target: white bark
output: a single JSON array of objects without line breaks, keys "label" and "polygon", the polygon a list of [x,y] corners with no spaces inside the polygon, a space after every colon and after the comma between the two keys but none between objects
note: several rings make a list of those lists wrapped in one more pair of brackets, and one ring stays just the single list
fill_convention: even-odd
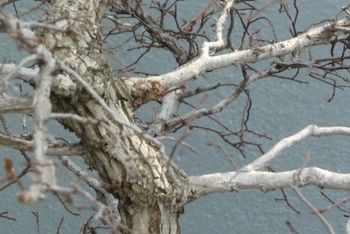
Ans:
[{"label": "white bark", "polygon": [[[254,63],[264,59],[273,58],[290,54],[296,51],[300,51],[311,46],[328,43],[337,37],[338,38],[345,38],[348,34],[350,32],[342,28],[348,28],[349,22],[349,18],[337,21],[328,23],[324,25],[311,28],[302,34],[294,38],[273,44],[252,48],[245,50],[214,56],[210,55],[208,49],[204,49],[202,54],[198,58],[191,62],[182,66],[174,71],[158,76],[153,76],[145,78],[130,78],[126,80],[127,84],[131,87],[137,87],[138,82],[143,85],[148,82],[156,82],[165,88],[170,88],[192,79],[196,79],[201,75],[209,71],[233,65],[239,65],[247,63]],[[204,44],[203,48],[206,48],[207,44]]]},{"label": "white bark", "polygon": [[270,161],[276,157],[284,150],[294,145],[309,136],[321,137],[322,136],[341,135],[350,136],[350,127],[336,127],[338,126],[330,127],[318,127],[314,125],[310,125],[305,128],[297,133],[289,137],[285,138],[280,141],[272,148],[266,153],[254,161],[243,168],[242,170],[258,170],[262,168],[267,165]]},{"label": "white bark", "polygon": [[[5,90],[0,90],[4,97],[0,102],[0,113],[21,112],[33,114],[34,126],[33,140],[0,133],[0,144],[20,150],[35,151],[35,172],[32,186],[20,193],[20,200],[27,203],[33,203],[45,197],[46,193],[51,191],[66,194],[78,193],[89,199],[97,217],[109,224],[113,233],[119,232],[121,227],[136,233],[180,233],[179,217],[185,204],[197,197],[216,192],[238,191],[242,189],[260,189],[266,192],[278,188],[299,187],[310,185],[333,189],[350,190],[350,174],[334,172],[315,167],[299,168],[290,171],[268,172],[262,170],[283,151],[310,136],[350,135],[350,127],[319,127],[311,125],[297,133],[280,141],[266,153],[237,171],[188,177],[169,160],[163,145],[152,135],[162,135],[167,133],[181,123],[188,123],[200,117],[220,112],[236,99],[251,83],[276,71],[277,67],[272,65],[264,71],[249,75],[245,74],[242,83],[213,107],[196,109],[181,116],[176,116],[185,87],[185,83],[215,69],[252,63],[266,59],[289,55],[311,46],[328,43],[335,39],[342,39],[349,36],[349,18],[330,22],[320,26],[315,26],[293,38],[285,41],[222,54],[220,50],[225,46],[225,24],[230,10],[236,3],[232,0],[227,2],[216,24],[214,40],[203,43],[200,56],[173,71],[161,75],[144,78],[134,77],[124,80],[114,77],[112,70],[102,53],[102,38],[100,30],[100,21],[106,10],[107,0],[62,0],[53,2],[43,21],[55,23],[24,22],[11,15],[0,12],[1,27],[31,54],[17,65],[9,63],[0,65],[0,73],[4,78],[0,80],[0,87],[6,87],[12,79],[19,78],[33,85],[34,97],[8,97]],[[56,182],[55,167],[48,155],[61,155],[83,154],[87,164],[98,172],[99,178],[91,177],[64,156],[61,161],[67,168],[103,195],[104,199],[98,200],[78,186],[60,187]],[[162,106],[156,120],[146,134],[134,123],[133,108],[150,100],[163,97]],[[81,145],[49,144],[46,122],[51,119],[57,120],[76,134],[81,140]],[[40,59],[41,65],[32,69],[24,67],[29,63]],[[182,142],[176,142],[194,150],[192,147]],[[163,135],[161,139],[175,139]],[[37,28],[37,36],[34,32],[33,28]]]},{"label": "white bark", "polygon": [[246,189],[259,188],[263,190],[270,190],[292,186],[316,185],[322,188],[341,189],[350,189],[350,174],[337,173],[317,168],[301,168],[290,171],[278,172],[270,172],[258,171],[266,166],[275,158],[279,156],[282,151],[296,144],[309,136],[322,137],[320,136],[341,135],[350,136],[350,128],[346,127],[318,127],[314,125],[310,125],[297,133],[280,141],[266,153],[247,165],[236,171],[224,173],[218,173],[191,177],[190,180],[197,189],[198,195],[201,195],[214,192],[237,191],[241,189]]},{"label": "white bark", "polygon": [[242,189],[260,189],[264,191],[269,191],[280,188],[287,188],[293,185],[299,187],[310,185],[314,185],[321,188],[338,189],[346,190],[350,189],[350,174],[346,174],[338,173],[314,167],[306,167],[308,168],[295,169],[295,170],[279,172],[253,171],[244,171],[221,173],[217,173],[199,176],[194,176],[190,177],[190,181],[196,189],[195,196],[200,196],[216,192],[223,192],[238,191]]}]

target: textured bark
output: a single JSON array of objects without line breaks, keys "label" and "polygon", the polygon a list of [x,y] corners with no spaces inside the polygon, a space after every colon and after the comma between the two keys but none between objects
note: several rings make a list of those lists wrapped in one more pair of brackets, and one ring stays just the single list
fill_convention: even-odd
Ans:
[{"label": "textured bark", "polygon": [[[195,148],[182,141],[194,129],[205,130],[215,134],[243,155],[253,146],[262,151],[260,144],[246,140],[266,136],[253,131],[248,126],[252,99],[247,90],[250,84],[265,77],[272,76],[304,83],[297,79],[300,68],[307,68],[309,76],[332,85],[333,91],[330,101],[335,98],[336,88],[348,87],[348,79],[341,74],[349,69],[347,56],[350,27],[349,7],[345,6],[336,18],[342,18],[315,25],[303,32],[298,32],[296,27],[298,11],[297,1],[293,1],[295,9],[289,12],[286,4],[280,4],[280,13],[285,12],[291,22],[293,38],[274,43],[268,41],[277,41],[275,35],[269,40],[261,40],[256,26],[248,27],[259,20],[270,22],[265,16],[260,17],[261,9],[249,9],[249,16],[235,6],[241,1],[222,1],[223,8],[215,23],[214,38],[206,41],[197,32],[191,33],[193,25],[203,22],[216,1],[210,0],[209,5],[200,12],[193,21],[174,31],[163,26],[163,20],[167,21],[171,14],[177,22],[177,1],[164,1],[172,6],[161,5],[155,1],[143,10],[146,1],[138,0],[55,0],[46,2],[49,10],[41,22],[24,21],[19,17],[0,10],[0,31],[4,32],[29,53],[17,64],[0,64],[0,96],[0,114],[15,112],[32,113],[32,134],[28,134],[26,125],[21,136],[14,135],[10,128],[6,129],[6,117],[0,116],[1,127],[0,144],[22,151],[34,151],[34,158],[30,159],[24,154],[28,167],[17,177],[11,158],[4,158],[6,178],[0,183],[1,190],[17,182],[21,190],[16,197],[25,204],[32,204],[44,198],[49,191],[66,196],[77,192],[89,200],[97,218],[110,227],[112,233],[180,233],[179,218],[185,204],[196,198],[212,193],[238,191],[242,189],[260,189],[264,191],[285,188],[293,188],[299,196],[319,217],[330,233],[334,233],[331,226],[296,188],[312,185],[322,188],[350,190],[350,174],[334,172],[315,167],[303,167],[288,171],[277,172],[263,171],[276,158],[282,156],[282,152],[309,137],[318,137],[336,135],[350,136],[350,128],[341,126],[319,127],[312,124],[291,136],[282,139],[254,161],[232,171],[187,177],[185,173],[170,164],[162,146],[156,139],[175,139],[169,133],[186,127],[183,137],[176,141],[176,146],[182,144],[196,153]],[[118,31],[133,30],[135,42],[140,43],[140,48],[162,48],[171,51],[181,66],[164,74],[144,77],[129,77],[125,81],[115,76],[103,55],[103,43],[100,22],[106,11]],[[98,202],[87,192],[74,184],[68,187],[59,187],[55,174],[55,163],[49,159],[48,154],[61,155],[82,155],[88,166],[98,172],[99,178],[89,175],[66,157],[61,158],[63,165],[96,190]],[[209,92],[217,88],[232,85],[221,83],[220,77],[217,84],[194,88],[190,81],[202,77],[213,70],[238,65],[241,69],[242,81],[228,93],[224,92],[221,100],[211,107],[207,100]],[[224,121],[214,119],[214,114],[220,113],[244,93],[247,97],[247,104],[239,115],[241,126],[236,131],[227,127]],[[152,123],[147,123],[147,135],[134,124],[133,109],[151,100],[162,100]],[[52,142],[46,122],[51,119],[58,120],[82,140],[78,144]],[[33,86],[33,96],[28,97],[19,90],[12,93],[12,79],[18,77]],[[243,25],[241,43],[239,48],[232,44],[233,23],[236,15]],[[195,126],[194,120],[209,116],[216,121],[218,128]],[[321,43],[330,45],[330,57],[317,58],[313,55]],[[189,105],[184,99],[194,96],[198,104],[185,114],[187,107],[180,109],[181,105]],[[28,188],[21,185],[19,179],[29,171],[33,182]],[[250,65],[263,60],[265,64],[271,63],[265,70],[257,71]],[[187,53],[183,43],[177,41],[179,34],[190,44]],[[160,18],[145,14],[158,9],[162,13]],[[284,76],[287,69],[298,69],[294,76]],[[143,29],[142,38],[151,38],[152,44],[137,37]],[[90,225],[85,225],[80,233],[86,233]],[[307,47],[315,47],[307,53],[303,53]],[[220,145],[209,145],[222,151]],[[4,1],[2,7],[14,1]],[[128,24],[132,17],[136,24]],[[129,13],[127,19],[120,14]],[[232,82],[240,81],[236,76]],[[295,11],[295,19],[290,15]],[[310,159],[309,153],[304,159]]]},{"label": "textured bark", "polygon": [[69,29],[69,33],[63,33],[47,30],[38,31],[38,35],[58,60],[67,65],[78,73],[102,98],[108,104],[118,121],[103,109],[100,104],[89,95],[84,88],[69,75],[61,72],[56,76],[51,97],[56,112],[73,113],[88,118],[94,118],[108,125],[108,130],[101,125],[81,124],[67,119],[60,122],[80,137],[85,149],[84,158],[88,165],[97,171],[106,189],[119,199],[122,221],[133,233],[179,233],[179,216],[186,201],[186,180],[184,175],[179,171],[174,170],[170,177],[167,171],[167,164],[158,147],[145,138],[142,134],[138,134],[120,122],[131,124],[133,120],[131,105],[132,101],[128,94],[128,90],[123,81],[113,76],[110,66],[103,56],[102,51],[102,41],[99,26],[99,22],[105,10],[107,1],[89,0],[61,0],[53,2],[49,11],[44,20]]}]

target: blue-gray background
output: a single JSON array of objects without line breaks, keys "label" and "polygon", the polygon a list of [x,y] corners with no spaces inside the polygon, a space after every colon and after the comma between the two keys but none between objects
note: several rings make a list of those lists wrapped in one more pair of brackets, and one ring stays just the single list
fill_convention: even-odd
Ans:
[{"label": "blue-gray background", "polygon": [[[181,220],[183,233],[288,233],[287,220],[291,221],[294,227],[302,233],[326,233],[323,225],[297,197],[294,192],[286,189],[289,202],[302,213],[297,214],[283,202],[275,200],[283,197],[280,191],[266,193],[254,190],[241,191],[237,193],[214,194],[200,199],[187,205]],[[350,97],[348,89],[338,91],[332,102],[326,102],[332,92],[331,87],[311,79],[301,72],[301,79],[310,83],[307,85],[289,81],[270,78],[258,81],[249,88],[253,103],[249,123],[250,128],[261,133],[268,133],[272,140],[251,138],[262,143],[263,149],[267,150],[280,139],[296,132],[311,123],[323,126],[343,125],[350,126],[348,103]],[[7,210],[10,216],[16,218],[16,222],[0,218],[0,233],[37,233],[35,221],[30,211],[38,211],[40,215],[40,225],[41,233],[56,233],[57,226],[61,217],[64,216],[64,222],[60,233],[78,233],[79,225],[93,213],[87,210],[79,217],[68,214],[53,196],[33,206],[18,205],[14,194],[19,190],[14,186],[0,193],[0,213]],[[220,144],[236,165],[240,166],[251,161],[260,155],[254,147],[247,147],[246,151],[247,159],[243,159],[238,152],[226,146],[213,134],[207,132],[195,131],[186,140],[198,149],[200,154],[194,155],[187,148],[179,147],[174,159],[190,175],[230,170],[234,167],[225,159],[224,154],[206,143]],[[302,166],[305,161],[305,156],[309,151],[312,157],[307,166],[317,166],[327,169],[343,172],[349,172],[349,138],[343,137],[325,138],[309,139],[283,153],[272,165],[276,170],[291,169]],[[297,26],[299,30],[305,30],[309,25],[327,18],[333,18],[348,1],[337,1],[315,0],[313,1],[298,1],[301,7],[300,20]],[[138,67],[142,71],[156,73],[169,71],[176,66],[172,57],[167,53],[156,51],[147,56]],[[245,98],[242,97],[216,117],[235,130],[240,119]],[[192,85],[207,85],[218,81],[235,82],[240,79],[237,67],[231,67],[205,76],[200,82]],[[287,18],[278,14],[278,7],[267,7],[263,14],[271,16],[280,40],[289,38]],[[3,33],[0,38],[1,57],[17,60],[22,56],[15,46]],[[331,222],[337,233],[344,233],[347,218],[335,208],[324,215]],[[185,16],[194,16],[197,11],[206,4],[207,0],[179,2],[179,12]],[[314,188],[305,188],[301,190],[307,198],[319,208],[328,206],[329,202],[321,196],[319,190]],[[119,60],[111,61],[116,67],[127,64],[136,55],[121,48],[117,53]],[[0,157],[11,156],[23,162],[21,157],[13,150],[0,146]],[[155,105],[149,104],[137,113],[145,119],[151,118]],[[210,106],[225,96],[225,90],[210,95],[205,104]],[[334,201],[350,195],[345,191],[325,191]],[[64,136],[68,134],[54,122],[49,125],[55,136]],[[28,7],[27,1],[19,1],[17,5],[24,8]],[[197,124],[213,125],[209,120],[203,119]],[[13,117],[9,124],[18,125],[19,118]],[[112,40],[107,44],[111,46],[118,43]],[[320,50],[319,57],[328,56]],[[268,36],[271,31],[261,31]],[[235,36],[241,36],[238,29]],[[70,133],[69,138],[75,138]],[[36,16],[27,15],[28,18]],[[81,205],[85,202],[82,198]]]}]

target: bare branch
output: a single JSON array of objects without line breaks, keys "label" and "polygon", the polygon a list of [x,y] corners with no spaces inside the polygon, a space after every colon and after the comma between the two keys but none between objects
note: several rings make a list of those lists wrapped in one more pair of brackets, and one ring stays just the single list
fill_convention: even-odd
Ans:
[{"label": "bare branch", "polygon": [[310,125],[299,132],[289,137],[283,139],[270,150],[256,160],[237,171],[224,173],[220,173],[191,177],[191,182],[200,187],[199,193],[223,192],[242,189],[255,188],[259,188],[266,191],[278,188],[287,187],[291,185],[300,186],[304,186],[309,184],[316,185],[323,188],[346,189],[350,184],[350,174],[344,174],[336,173],[317,168],[304,168],[292,171],[278,172],[266,172],[256,171],[268,165],[271,160],[275,158],[284,150],[289,147],[294,145],[309,136],[314,136],[318,137],[322,136],[339,135],[350,135],[350,128],[344,127],[318,127],[314,125]]},{"label": "bare branch", "polygon": [[103,185],[95,178],[90,175],[86,172],[84,171],[77,165],[67,157],[63,156],[61,159],[63,166],[67,168],[68,170],[72,171],[75,175],[81,179],[90,186],[96,191],[106,194],[108,194],[107,193],[103,187]]},{"label": "bare branch", "polygon": [[33,98],[31,97],[7,97],[0,99],[0,113],[11,112],[22,112],[26,113],[31,112],[33,105]]},{"label": "bare branch", "polygon": [[216,38],[215,39],[217,40],[210,42],[204,42],[203,46],[202,47],[201,56],[209,56],[210,52],[210,49],[219,49],[225,45],[223,34],[224,26],[231,8],[233,8],[235,4],[235,0],[227,0],[224,8],[219,18],[216,23],[215,33]]},{"label": "bare branch", "polygon": [[292,189],[297,193],[300,198],[306,205],[312,209],[312,210],[319,218],[326,227],[328,231],[328,233],[333,234],[335,233],[333,228],[329,222],[327,220],[312,204],[301,192],[298,188],[293,185],[292,184]]},{"label": "bare branch", "polygon": [[350,189],[350,174],[345,174],[333,172],[315,167],[307,167],[305,168],[280,172],[274,172],[256,171],[236,172],[218,173],[199,176],[191,176],[190,181],[195,189],[194,197],[202,196],[210,193],[238,191],[242,189],[260,189],[263,191],[270,191],[276,189],[289,187],[293,185],[297,187],[301,187],[309,185],[314,185],[321,188],[338,189],[342,189],[346,190]]},{"label": "bare branch", "polygon": [[[348,27],[349,23],[349,18],[337,21],[328,23],[324,25],[311,28],[305,32],[294,38],[273,44],[253,48],[234,52],[221,55],[211,56],[207,54],[203,54],[192,62],[182,66],[176,70],[170,72],[159,76],[153,76],[145,78],[130,78],[126,80],[127,84],[131,87],[133,87],[132,92],[134,96],[140,95],[139,92],[146,89],[147,83],[159,83],[164,88],[170,88],[188,80],[197,78],[201,75],[212,70],[234,65],[239,65],[247,63],[253,63],[264,59],[277,57],[289,54],[296,51],[315,45],[328,43],[335,39],[345,38],[349,34],[343,30],[337,30],[337,27]],[[141,87],[141,90],[136,90]]]},{"label": "bare branch", "polygon": [[[0,144],[21,151],[27,161],[19,174],[15,169],[20,168],[8,155],[4,160],[5,178],[1,181],[0,190],[14,184],[19,186],[18,200],[29,205],[51,193],[58,197],[67,210],[71,212],[66,204],[94,210],[94,216],[114,233],[179,233],[179,216],[185,205],[198,197],[215,192],[229,192],[243,189],[282,190],[284,203],[299,213],[289,202],[284,188],[293,188],[303,200],[326,225],[331,234],[332,228],[317,209],[299,192],[298,187],[313,185],[322,188],[350,190],[350,174],[335,172],[311,166],[306,168],[307,158],[301,168],[278,172],[271,169],[270,164],[285,150],[310,136],[316,137],[337,135],[350,136],[350,127],[319,127],[311,125],[296,133],[279,141],[266,154],[261,140],[271,139],[266,135],[249,128],[254,118],[253,101],[256,94],[248,89],[252,83],[265,77],[285,79],[305,84],[302,71],[310,77],[331,86],[330,102],[336,96],[335,92],[349,87],[349,64],[350,14],[347,5],[331,20],[325,20],[299,32],[301,9],[298,1],[273,0],[268,3],[248,0],[212,0],[202,1],[198,11],[187,15],[179,10],[186,6],[179,0],[150,1],[134,0],[69,0],[51,1],[42,8],[46,13],[41,21],[25,21],[14,1],[5,0],[0,3],[0,29],[25,54],[16,65],[8,57],[0,66],[0,128]],[[231,163],[232,171],[189,177],[171,161],[180,145],[197,154],[197,147],[183,141],[193,130],[206,131],[212,139],[204,139],[206,145],[221,154]],[[270,10],[287,16],[291,38],[280,42],[279,28],[266,10],[274,4],[278,7]],[[234,72],[234,77],[217,77],[216,84],[198,88],[192,81],[215,70],[230,67],[227,73]],[[240,168],[222,143],[245,156],[259,152],[261,156]],[[81,140],[76,144],[71,143],[70,136],[62,136],[58,144],[55,130],[47,125],[52,122],[60,124]],[[57,159],[69,170],[72,183],[62,186],[56,181]],[[156,100],[158,108],[151,121],[134,110],[151,100]],[[162,59],[170,53],[171,70],[162,75],[150,57],[154,53]],[[228,121],[217,114],[228,108],[234,102],[240,105]],[[85,171],[65,155],[81,155],[89,170]],[[13,126],[12,113],[24,113],[22,126]],[[121,64],[115,69],[104,52],[113,54]],[[82,233],[96,231],[91,219],[81,229]],[[77,193],[88,200],[82,206],[73,199]],[[166,149],[160,140],[174,140],[173,148]],[[129,73],[136,77],[122,78],[112,71]],[[96,194],[79,186],[81,180],[94,190]],[[15,13],[6,13],[6,5],[12,3]],[[30,176],[31,180],[28,185],[22,180],[21,176]],[[57,233],[61,232],[63,217],[57,226]],[[39,231],[39,213],[34,213]],[[32,159],[24,151],[34,151]],[[106,40],[110,44],[118,43],[105,49]],[[290,231],[297,232],[289,221]],[[31,9],[26,14],[44,4],[44,2]],[[51,154],[65,157],[50,158]],[[226,92],[219,93],[224,85]],[[151,65],[145,69],[143,62]]]},{"label": "bare branch", "polygon": [[196,119],[201,117],[204,116],[211,115],[220,112],[232,102],[237,98],[238,98],[243,91],[253,82],[261,78],[269,75],[276,71],[276,68],[272,66],[268,69],[262,72],[257,73],[243,79],[243,81],[235,88],[232,91],[226,98],[222,100],[211,108],[202,108],[185,114],[181,116],[175,117],[166,121],[165,124],[166,125],[168,129],[171,129],[175,126],[181,123],[187,122],[190,119]]},{"label": "bare branch", "polygon": [[[14,149],[26,151],[33,151],[34,142],[32,140],[28,140],[24,138],[17,137],[5,135],[0,133],[0,145],[2,145],[13,148]],[[83,152],[83,148],[81,145],[77,144],[50,144],[48,145],[47,154],[50,155],[62,156],[65,155],[81,155]]]},{"label": "bare branch", "polygon": [[318,127],[315,125],[309,125],[302,130],[295,134],[289,137],[285,138],[280,141],[266,153],[251,163],[242,168],[242,170],[258,170],[262,168],[268,164],[271,160],[275,158],[284,150],[288,148],[305,139],[306,137],[311,136],[319,137],[324,136],[339,135],[343,135],[350,136],[350,128],[346,127]]}]

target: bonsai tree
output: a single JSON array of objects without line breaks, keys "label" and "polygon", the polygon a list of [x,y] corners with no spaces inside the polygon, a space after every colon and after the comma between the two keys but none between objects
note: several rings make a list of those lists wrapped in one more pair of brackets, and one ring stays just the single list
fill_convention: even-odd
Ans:
[{"label": "bonsai tree", "polygon": [[[212,193],[239,191],[243,189],[260,189],[264,191],[287,188],[295,190],[320,218],[330,233],[334,232],[328,221],[302,195],[299,187],[314,185],[323,188],[346,190],[350,188],[350,175],[317,167],[303,166],[286,171],[273,170],[270,163],[285,150],[308,137],[326,137],[334,135],[350,136],[350,128],[346,126],[316,126],[311,124],[292,135],[276,141],[272,148],[264,149],[258,140],[269,138],[268,134],[256,132],[248,126],[252,101],[249,94],[249,86],[259,80],[272,77],[298,82],[307,82],[297,75],[306,70],[309,77],[324,82],[334,91],[329,101],[333,99],[336,90],[346,88],[348,84],[349,10],[339,5],[339,13],[335,18],[310,25],[297,26],[300,9],[298,1],[274,1],[268,4],[253,0],[203,1],[197,3],[202,9],[194,10],[193,15],[184,15],[180,8],[189,7],[196,2],[124,0],[60,0],[32,2],[32,8],[19,10],[22,1],[1,1],[0,20],[1,31],[17,44],[19,52],[24,54],[19,61],[4,60],[0,67],[0,116],[1,123],[0,144],[18,150],[27,162],[19,165],[9,156],[2,158],[5,175],[0,185],[3,190],[12,184],[21,188],[16,195],[19,202],[26,204],[38,203],[49,194],[57,195],[69,206],[76,205],[74,197],[79,195],[89,199],[89,207],[95,211],[95,216],[114,233],[180,233],[179,219],[187,203]],[[213,133],[239,157],[247,155],[252,148],[260,154],[255,160],[232,166],[232,170],[191,176],[176,164],[172,157],[180,146],[196,153],[196,147],[186,143],[185,138],[194,131],[207,131]],[[170,69],[164,72],[139,72],[148,55],[160,51],[166,55]],[[236,130],[229,129],[217,114],[229,108],[233,102],[242,106],[242,115],[234,116],[242,123]],[[289,39],[279,40],[277,26],[269,16],[269,10],[287,21],[290,27],[285,29],[290,35]],[[94,194],[76,182],[62,183],[57,173],[67,169],[94,190]],[[55,131],[47,126],[54,120],[68,131],[73,133],[79,140],[57,138]],[[215,71],[231,67],[236,70],[233,82],[222,81]],[[23,130],[12,129],[7,122],[18,113],[26,120]],[[145,107],[151,103],[155,109],[151,120],[141,116]],[[81,227],[81,234],[96,231],[88,221]],[[83,158],[88,170],[74,162],[74,155]],[[216,103],[211,93],[220,90],[222,99]],[[216,75],[212,84],[205,85],[200,81]],[[29,20],[28,14],[41,15],[39,20]],[[137,56],[126,54],[137,50]],[[30,178],[30,183],[22,181],[24,177]],[[202,118],[211,121],[203,125]],[[222,146],[211,144],[220,150]],[[173,144],[164,144],[169,139]]]}]

